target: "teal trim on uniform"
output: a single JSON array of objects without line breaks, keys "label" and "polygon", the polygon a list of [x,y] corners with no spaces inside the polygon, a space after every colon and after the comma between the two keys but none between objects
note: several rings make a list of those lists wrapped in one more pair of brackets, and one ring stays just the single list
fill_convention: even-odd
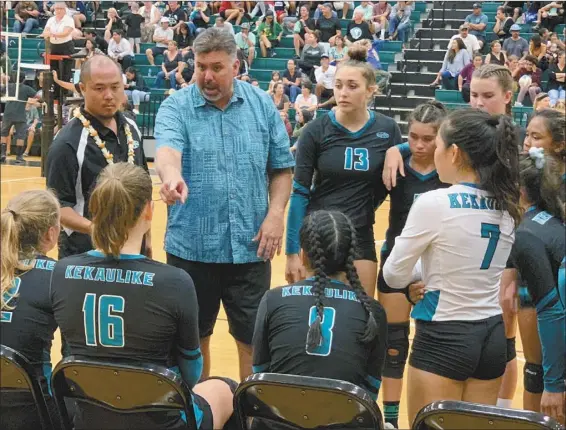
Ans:
[{"label": "teal trim on uniform", "polygon": [[466,182],[461,182],[458,184],[462,185],[477,189],[483,190],[484,189],[480,187],[479,184]]},{"label": "teal trim on uniform", "polygon": [[[143,255],[139,254],[120,254],[119,259],[122,260],[131,260],[147,258]],[[108,257],[108,256],[99,251],[95,250],[91,250],[86,253],[90,256],[101,258],[104,258]]]},{"label": "teal trim on uniform", "polygon": [[349,135],[354,138],[361,137],[366,130],[374,123],[375,119],[375,115],[373,111],[368,111],[370,116],[368,120],[364,126],[360,130],[353,132],[349,130],[340,124],[337,120],[334,111],[329,111],[328,115],[333,125],[337,127],[341,131]]},{"label": "teal trim on uniform", "polygon": [[411,314],[411,317],[417,320],[428,321],[432,321],[439,303],[440,290],[426,292],[422,300],[415,305]]},{"label": "teal trim on uniform", "polygon": [[264,363],[259,365],[253,365],[252,368],[253,373],[261,373],[267,371],[269,368],[271,363],[269,361],[268,363]]},{"label": "teal trim on uniform", "polygon": [[534,205],[526,209],[525,213],[528,213],[533,211],[537,209],[538,208]]},{"label": "teal trim on uniform", "polygon": [[[330,283],[336,284],[346,287],[348,286],[344,283],[338,280],[334,279],[329,279]],[[305,280],[309,281],[313,281],[316,279],[313,277],[310,277],[305,279]]]},{"label": "teal trim on uniform", "polygon": [[438,175],[437,174],[437,170],[436,169],[432,171],[427,174],[422,174],[420,173],[410,166],[410,162],[411,158],[410,158],[405,161],[405,165],[407,169],[408,173],[409,172],[418,179],[423,182],[433,178]]}]

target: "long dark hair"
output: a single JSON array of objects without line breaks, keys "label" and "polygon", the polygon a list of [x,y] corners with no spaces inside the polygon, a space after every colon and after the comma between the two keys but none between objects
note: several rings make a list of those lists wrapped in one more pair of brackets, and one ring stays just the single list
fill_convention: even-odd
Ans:
[{"label": "long dark hair", "polygon": [[300,241],[301,247],[307,254],[310,266],[314,271],[314,285],[312,291],[316,299],[317,316],[314,322],[310,325],[306,342],[307,351],[311,352],[319,346],[322,338],[321,326],[324,308],[323,301],[325,290],[330,281],[329,276],[340,272],[345,272],[350,286],[367,313],[368,317],[364,333],[359,340],[366,344],[372,341],[377,334],[377,322],[372,310],[372,303],[362,286],[354,262],[356,258],[356,231],[348,217],[341,212],[320,210],[313,212],[306,217],[300,232]]},{"label": "long dark hair", "polygon": [[[457,53],[451,46],[448,52],[448,62],[453,63]],[[461,38],[457,38],[453,40],[457,43],[459,50],[458,52],[462,50],[462,49],[466,49],[466,45],[465,44]]]},{"label": "long dark hair", "polygon": [[544,109],[534,113],[532,117],[529,119],[529,123],[535,118],[539,117],[543,119],[546,128],[552,138],[552,153],[548,154],[553,156],[560,160],[562,163],[566,163],[566,118],[563,113],[553,109]]},{"label": "long dark hair", "polygon": [[466,109],[452,112],[443,123],[439,132],[447,147],[454,144],[465,154],[469,166],[476,171],[482,188],[493,193],[502,211],[507,211],[514,221],[516,226],[520,223],[522,212],[519,205],[519,140],[517,132],[510,118],[506,115],[491,115],[486,112],[475,109]]}]

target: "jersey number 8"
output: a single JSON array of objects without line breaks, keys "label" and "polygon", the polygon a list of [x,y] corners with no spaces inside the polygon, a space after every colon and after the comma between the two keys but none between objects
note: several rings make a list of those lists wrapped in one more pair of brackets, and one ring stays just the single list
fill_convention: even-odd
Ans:
[{"label": "jersey number 8", "polygon": [[86,293],[83,305],[85,335],[86,345],[91,346],[97,346],[96,328],[98,327],[98,339],[101,346],[108,347],[124,347],[125,343],[124,334],[124,322],[122,317],[113,314],[113,312],[119,313],[123,313],[125,309],[125,301],[123,297],[111,295],[100,295],[98,302],[98,326],[96,323],[96,309],[97,299],[96,294],[90,293]]},{"label": "jersey number 8", "polygon": [[[333,337],[333,329],[335,322],[336,313],[335,308],[329,307],[325,307],[323,310],[323,317],[321,323],[321,328],[322,336],[320,345],[312,352],[307,351],[308,355],[327,356],[331,353]],[[309,326],[317,319],[317,311],[316,306],[312,306],[309,311]]]}]

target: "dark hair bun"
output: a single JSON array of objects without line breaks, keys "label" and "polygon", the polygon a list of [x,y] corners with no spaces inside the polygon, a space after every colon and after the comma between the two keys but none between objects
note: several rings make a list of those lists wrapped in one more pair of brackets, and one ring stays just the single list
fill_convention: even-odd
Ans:
[{"label": "dark hair bun", "polygon": [[353,44],[349,49],[347,54],[350,59],[354,61],[365,62],[367,62],[368,55],[367,50],[363,45],[355,44]]},{"label": "dark hair bun", "polygon": [[447,110],[443,103],[433,99],[430,100],[425,103],[425,104],[429,105],[441,111],[446,112]]}]

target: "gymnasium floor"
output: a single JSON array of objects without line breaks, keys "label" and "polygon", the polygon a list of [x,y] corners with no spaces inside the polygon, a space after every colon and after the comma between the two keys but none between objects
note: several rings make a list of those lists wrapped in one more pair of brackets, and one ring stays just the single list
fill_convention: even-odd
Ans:
[{"label": "gymnasium floor", "polygon": [[[229,333],[225,315],[221,310],[211,343],[212,357],[212,375],[225,376],[238,380],[238,373],[237,354],[235,345]],[[13,158],[9,157],[8,164],[1,166],[0,171],[1,192],[0,205],[3,209],[9,200],[20,192],[33,189],[43,189],[46,181],[40,175],[40,168],[23,165],[19,166],[9,165]],[[155,260],[165,261],[165,253],[163,249],[163,241],[166,224],[166,206],[158,200],[155,204],[155,213],[152,230],[153,251]],[[388,219],[388,203],[386,202],[376,213],[376,222],[374,228],[375,240],[384,240]],[[524,360],[520,339],[517,335],[517,352],[519,372],[518,383],[513,405],[516,409],[521,406],[523,387],[522,379]],[[286,284],[284,276],[285,262],[284,251],[281,256],[277,256],[273,261],[272,272],[272,286],[278,286]],[[406,387],[405,386],[400,411],[399,428],[408,428],[406,404]],[[52,363],[57,363],[60,359],[60,342],[58,332],[52,350]],[[39,161],[39,157],[28,157],[28,162],[37,166]],[[159,186],[154,185],[154,199],[159,198]],[[56,249],[50,253],[51,257],[56,258],[57,254]],[[153,183],[157,184],[159,180],[158,176],[153,176]]]}]

